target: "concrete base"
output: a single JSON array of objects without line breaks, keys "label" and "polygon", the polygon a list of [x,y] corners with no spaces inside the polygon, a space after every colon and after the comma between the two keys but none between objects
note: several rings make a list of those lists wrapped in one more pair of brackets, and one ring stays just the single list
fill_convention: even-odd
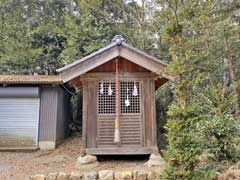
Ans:
[{"label": "concrete base", "polygon": [[34,146],[30,146],[24,147],[25,146],[21,147],[16,147],[18,146],[14,147],[0,147],[0,151],[16,151],[29,152],[39,150],[39,147]]},{"label": "concrete base", "polygon": [[54,141],[39,141],[39,148],[42,150],[54,150],[56,147],[56,142]]}]

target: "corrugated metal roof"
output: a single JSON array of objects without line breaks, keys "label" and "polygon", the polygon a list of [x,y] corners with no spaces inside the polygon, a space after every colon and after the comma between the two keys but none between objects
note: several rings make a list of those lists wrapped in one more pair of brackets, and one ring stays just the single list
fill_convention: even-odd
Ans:
[{"label": "corrugated metal roof", "polygon": [[0,75],[0,84],[59,84],[63,83],[61,76],[57,75]]}]

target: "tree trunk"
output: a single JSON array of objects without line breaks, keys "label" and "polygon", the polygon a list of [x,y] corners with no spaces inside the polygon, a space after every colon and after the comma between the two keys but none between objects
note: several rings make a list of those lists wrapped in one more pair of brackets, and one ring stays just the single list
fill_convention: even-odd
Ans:
[{"label": "tree trunk", "polygon": [[239,96],[236,83],[235,72],[235,68],[233,62],[232,55],[232,51],[230,45],[229,47],[229,42],[227,37],[225,35],[224,37],[225,49],[227,53],[227,62],[229,67],[230,77],[231,83],[232,81],[233,92],[236,99],[235,107],[236,113],[236,114],[240,114],[239,103]]}]

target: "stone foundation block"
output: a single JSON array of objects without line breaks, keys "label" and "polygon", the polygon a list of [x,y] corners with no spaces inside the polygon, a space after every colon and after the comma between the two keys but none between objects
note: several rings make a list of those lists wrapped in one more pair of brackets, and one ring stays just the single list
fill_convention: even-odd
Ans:
[{"label": "stone foundation block", "polygon": [[96,167],[100,164],[97,161],[97,160],[96,156],[88,155],[84,155],[86,156],[82,156],[78,157],[76,164],[76,169],[91,169]]},{"label": "stone foundation block", "polygon": [[160,154],[151,154],[148,162],[145,163],[145,165],[149,166],[147,167],[156,166],[162,166],[166,165],[166,162],[165,161]]},{"label": "stone foundation block", "polygon": [[60,172],[57,177],[57,180],[69,180],[69,175],[63,172]]},{"label": "stone foundation block", "polygon": [[84,174],[84,180],[97,180],[98,178],[98,173],[94,171],[91,172],[85,173]]},{"label": "stone foundation block", "polygon": [[99,180],[114,180],[114,172],[111,170],[103,170],[99,171]]},{"label": "stone foundation block", "polygon": [[122,171],[118,172],[115,172],[115,179],[118,180],[131,180],[133,177],[133,172],[131,171]]},{"label": "stone foundation block", "polygon": [[58,173],[49,173],[46,178],[46,180],[57,180]]},{"label": "stone foundation block", "polygon": [[70,176],[70,180],[79,180],[83,179],[83,174],[79,172],[72,172]]},{"label": "stone foundation block", "polygon": [[77,162],[77,163],[82,164],[88,164],[95,163],[97,161],[97,157],[92,155],[84,155],[86,156],[82,156],[78,157]]},{"label": "stone foundation block", "polygon": [[159,177],[158,177],[156,172],[154,171],[150,171],[149,173],[148,171],[147,179],[150,180],[160,180]]},{"label": "stone foundation block", "polygon": [[38,175],[34,175],[32,178],[32,180],[45,180],[46,178],[46,176],[41,174],[36,174]]},{"label": "stone foundation block", "polygon": [[147,175],[149,174],[145,171],[141,170],[136,170],[138,171],[134,171],[133,174],[133,179],[136,180],[147,180]]}]

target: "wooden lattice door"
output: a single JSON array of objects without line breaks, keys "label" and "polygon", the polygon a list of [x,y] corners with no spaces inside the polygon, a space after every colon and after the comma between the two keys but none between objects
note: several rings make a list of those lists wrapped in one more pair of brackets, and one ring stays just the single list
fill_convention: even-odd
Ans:
[{"label": "wooden lattice door", "polygon": [[119,110],[120,114],[119,118],[120,122],[120,143],[115,144],[114,140],[115,110],[116,101],[115,92],[115,82],[102,82],[102,81],[98,83],[98,118],[97,125],[98,129],[97,136],[97,146],[100,147],[141,147],[142,145],[142,110],[141,103],[142,99],[141,92],[141,81],[134,82],[136,81],[121,81],[119,89]]}]

